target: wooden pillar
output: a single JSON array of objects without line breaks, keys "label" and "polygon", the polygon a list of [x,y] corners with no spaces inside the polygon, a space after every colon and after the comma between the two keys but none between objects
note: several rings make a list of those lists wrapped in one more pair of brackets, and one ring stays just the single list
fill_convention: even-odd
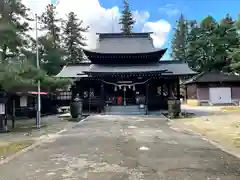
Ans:
[{"label": "wooden pillar", "polygon": [[76,83],[75,81],[71,88],[72,96],[72,100],[76,97],[77,91],[76,92],[77,85],[76,87]]},{"label": "wooden pillar", "polygon": [[168,80],[167,84],[168,94],[168,99],[171,99],[172,97],[172,86],[170,82]]},{"label": "wooden pillar", "polygon": [[104,112],[105,101],[104,94],[104,85],[105,84],[101,83],[101,112]]},{"label": "wooden pillar", "polygon": [[178,77],[176,82],[177,96],[178,101],[180,98],[180,92],[181,94],[180,88],[180,84],[179,77]]},{"label": "wooden pillar", "polygon": [[149,84],[147,81],[146,86],[146,116],[148,113],[148,105],[149,91]]}]

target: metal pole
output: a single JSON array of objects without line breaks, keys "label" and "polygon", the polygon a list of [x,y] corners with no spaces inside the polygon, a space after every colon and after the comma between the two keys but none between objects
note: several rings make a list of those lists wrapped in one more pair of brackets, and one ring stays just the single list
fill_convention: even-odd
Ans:
[{"label": "metal pole", "polygon": [[[40,88],[40,80],[38,80],[37,85],[37,111],[36,122],[37,128],[40,128],[41,126],[41,103]],[[37,68],[40,69],[39,59],[38,44],[39,46],[38,41],[38,18],[37,14],[35,14],[36,26],[36,56]]]}]

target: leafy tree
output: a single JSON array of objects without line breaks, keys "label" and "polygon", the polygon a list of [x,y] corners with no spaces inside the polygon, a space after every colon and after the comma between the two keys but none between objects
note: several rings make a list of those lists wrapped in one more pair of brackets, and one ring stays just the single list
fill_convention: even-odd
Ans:
[{"label": "leafy tree", "polygon": [[[6,93],[5,97],[7,98],[6,105],[9,101],[10,103],[11,96],[17,92],[24,92],[33,90],[37,89],[37,81],[40,80],[41,84],[41,89],[50,92],[54,92],[58,90],[58,89],[62,89],[66,88],[71,84],[71,80],[69,79],[62,79],[56,78],[49,76],[43,71],[39,69],[34,66],[27,60],[22,60],[24,61],[2,62],[0,68],[0,83],[1,93],[4,92]],[[12,127],[14,127],[14,117],[12,120]],[[7,124],[7,121],[5,121],[5,126],[6,128]],[[4,121],[3,119],[0,119],[1,124],[3,124],[1,121]]]},{"label": "leafy tree", "polygon": [[187,39],[187,47],[186,51],[187,56],[187,60],[190,66],[195,70],[200,71],[219,70],[219,71],[228,69],[229,63],[227,56],[227,50],[235,43],[236,45],[236,34],[230,32],[229,30],[233,25],[233,23],[230,16],[227,15],[219,24],[212,16],[208,16],[202,20],[199,24],[195,21],[189,23],[189,31]]},{"label": "leafy tree", "polygon": [[196,42],[198,38],[199,28],[199,26],[196,20],[190,20],[192,21],[188,21],[188,30],[186,47],[185,51],[186,55],[186,60],[191,68],[195,70],[196,71],[198,71],[200,67],[196,64],[198,57],[197,59],[198,54],[197,52],[199,47],[198,46]]},{"label": "leafy tree", "polygon": [[224,71],[231,71],[230,66],[231,62],[231,58],[229,58],[228,53],[233,48],[237,48],[235,47],[239,44],[239,40],[237,37],[237,33],[235,27],[235,22],[229,14],[227,14],[220,22],[218,28],[215,33],[215,35],[212,39],[213,45],[215,52],[215,68]]},{"label": "leafy tree", "polygon": [[33,90],[37,88],[37,81],[40,80],[41,84],[41,88],[44,90],[52,92],[56,91],[58,89],[67,87],[71,82],[71,80],[67,79],[61,79],[49,76],[45,72],[40,69],[37,68],[30,63],[26,60],[25,61],[19,62],[8,63],[6,62],[1,64],[0,69],[0,82],[2,90],[3,90],[9,93],[12,92],[22,91],[26,91]]},{"label": "leafy tree", "polygon": [[46,35],[48,39],[52,42],[54,47],[57,47],[60,43],[60,32],[61,30],[59,24],[60,22],[61,24],[62,20],[57,18],[56,8],[57,7],[52,4],[48,4],[50,5],[47,5],[45,10],[40,17],[40,22],[42,23],[42,27],[41,30],[46,31],[47,31],[47,35]]},{"label": "leafy tree", "polygon": [[68,53],[66,61],[72,63],[80,61],[83,59],[82,47],[86,46],[87,44],[85,43],[86,39],[83,35],[82,33],[86,33],[88,31],[89,27],[82,27],[82,25],[83,21],[79,21],[76,14],[74,12],[70,12],[67,17],[68,18],[66,22],[64,23],[63,32],[63,40],[65,49]]},{"label": "leafy tree", "polygon": [[196,21],[189,21],[189,30],[187,36],[187,44],[186,53],[187,61],[192,69],[200,72],[205,71],[209,71],[214,70],[231,72],[234,65],[236,69],[236,59],[237,55],[236,53],[236,49],[240,43],[237,31],[237,22],[235,22],[228,13],[220,22],[217,22],[212,16],[208,16],[199,23]]},{"label": "leafy tree", "polygon": [[120,18],[119,23],[122,27],[121,26],[121,30],[123,33],[130,34],[132,32],[133,26],[134,25],[136,21],[134,19],[131,11],[130,8],[128,0],[124,0],[123,3],[124,3],[124,7],[122,11],[122,14]]},{"label": "leafy tree", "polygon": [[41,30],[47,33],[43,36],[39,38],[40,47],[39,49],[39,53],[41,61],[41,67],[50,75],[55,75],[61,70],[61,66],[65,63],[64,62],[63,58],[65,54],[61,46],[60,40],[61,42],[60,33],[61,31],[60,24],[62,21],[61,19],[57,19],[56,7],[55,6],[51,4],[52,5],[47,5],[46,8],[45,12],[43,12],[39,19],[42,26]]},{"label": "leafy tree", "polygon": [[198,38],[196,42],[197,44],[198,52],[196,53],[199,53],[198,56],[197,62],[201,71],[208,71],[214,69],[216,69],[215,63],[216,57],[215,47],[212,41],[212,37],[216,36],[215,35],[215,33],[218,28],[218,23],[212,16],[208,16],[202,20],[200,24],[198,34]]},{"label": "leafy tree", "polygon": [[27,31],[31,29],[28,23],[29,20],[31,20],[28,15],[29,9],[24,6],[21,2],[21,0],[4,0],[6,1],[1,0],[0,7],[0,49],[1,57],[0,59],[2,62],[7,60],[9,56],[9,52],[11,54],[15,54],[15,55],[19,53],[28,46],[30,38],[30,37],[27,33]]},{"label": "leafy tree", "polygon": [[228,56],[231,60],[231,62],[230,67],[233,72],[240,74],[240,33],[239,35],[240,29],[240,15],[239,15],[237,20],[236,21],[234,25],[234,28],[231,28],[236,31],[237,34],[238,44],[236,47],[231,48],[228,52]]},{"label": "leafy tree", "polygon": [[185,19],[183,14],[181,14],[177,23],[177,25],[175,29],[175,31],[172,42],[172,51],[171,55],[174,60],[185,61],[186,61],[186,47],[187,43],[188,27],[188,23]]},{"label": "leafy tree", "polygon": [[[54,47],[54,46],[51,39],[49,39],[45,36],[43,36],[39,38],[40,47],[39,49],[39,53],[40,57],[39,58],[41,61],[41,68],[45,71],[50,75],[56,75],[61,69],[65,62],[63,58],[64,54],[65,56],[65,51],[60,47]],[[33,60],[35,61],[34,58]]]}]

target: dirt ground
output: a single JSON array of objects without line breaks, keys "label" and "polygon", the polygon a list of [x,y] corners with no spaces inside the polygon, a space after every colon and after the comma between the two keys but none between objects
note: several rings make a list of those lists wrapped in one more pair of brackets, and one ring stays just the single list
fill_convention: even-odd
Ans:
[{"label": "dirt ground", "polygon": [[240,180],[240,160],[224,152],[203,140],[198,136],[184,132],[182,129],[178,131],[170,126],[164,117],[118,116],[102,116],[98,115],[87,118],[87,120],[77,125],[73,128],[49,139],[38,147],[29,151],[0,167],[0,180],[82,180],[86,179],[93,180]]},{"label": "dirt ground", "polygon": [[175,121],[176,124],[192,130],[198,133],[219,144],[223,147],[230,151],[231,151],[235,154],[240,156],[240,113],[229,113],[225,114],[218,115],[218,114],[199,117],[191,118],[176,120]]},{"label": "dirt ground", "polygon": [[[31,119],[17,120],[15,124],[15,128],[14,129],[10,129],[10,132],[6,133],[1,133],[0,136],[0,160],[2,160],[11,155],[31,145],[35,142],[39,140],[39,138],[43,138],[46,136],[53,134],[62,130],[69,127],[71,127],[76,123],[61,119],[60,119],[55,115],[51,116],[43,117],[41,122],[42,126],[40,130],[35,128],[35,119]],[[10,120],[9,122],[9,126],[11,124]]]}]

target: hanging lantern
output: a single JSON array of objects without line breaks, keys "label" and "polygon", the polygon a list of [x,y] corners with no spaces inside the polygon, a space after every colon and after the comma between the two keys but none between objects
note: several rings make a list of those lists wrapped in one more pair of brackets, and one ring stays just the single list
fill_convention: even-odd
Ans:
[{"label": "hanging lantern", "polygon": [[124,91],[126,91],[126,86],[124,86]]},{"label": "hanging lantern", "polygon": [[134,84],[133,89],[134,92],[136,89]]},{"label": "hanging lantern", "polygon": [[117,86],[115,86],[114,91],[117,91]]},{"label": "hanging lantern", "polygon": [[131,89],[131,85],[129,85],[128,88]]}]

